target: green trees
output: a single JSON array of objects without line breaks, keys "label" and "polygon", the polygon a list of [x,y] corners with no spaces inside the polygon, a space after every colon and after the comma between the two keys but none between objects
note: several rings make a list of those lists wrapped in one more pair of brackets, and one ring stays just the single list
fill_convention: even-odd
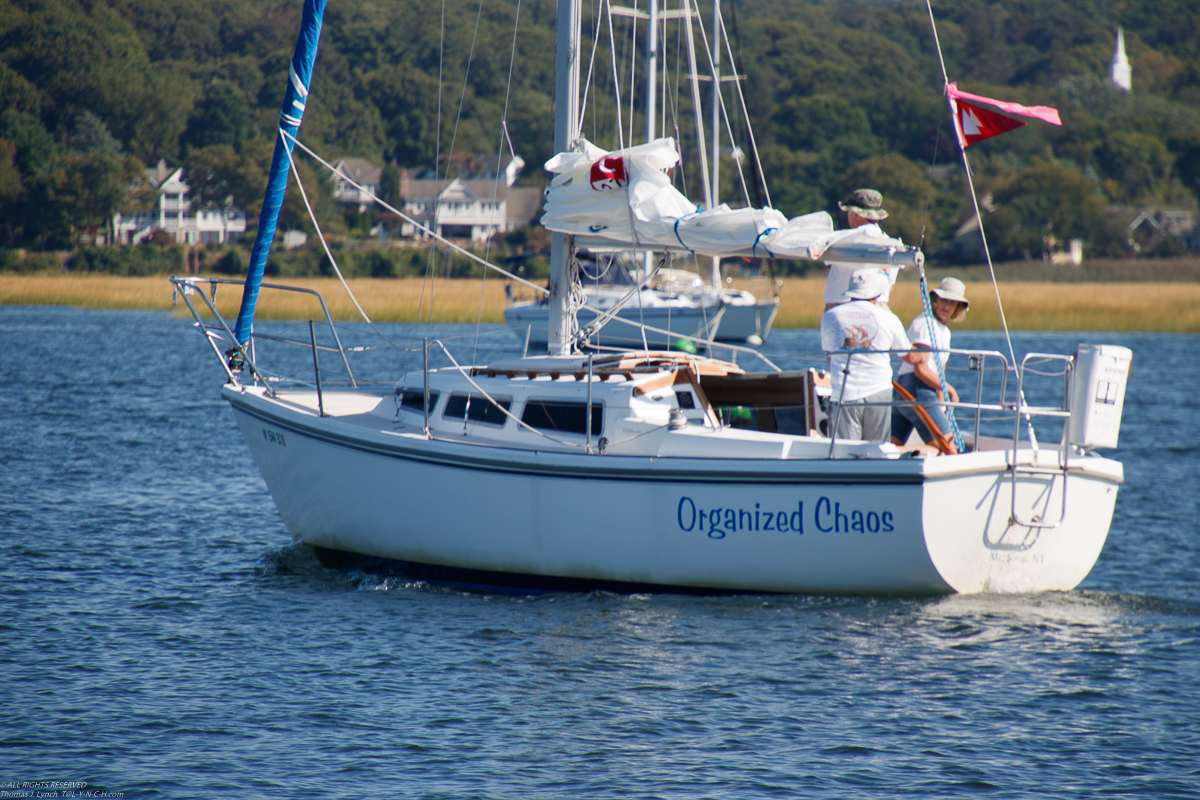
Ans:
[{"label": "green trees", "polygon": [[1047,237],[1053,237],[1061,242],[1075,238],[1082,239],[1092,255],[1120,255],[1121,237],[1106,215],[1105,199],[1096,183],[1068,166],[1053,160],[1035,162],[1001,185],[994,196],[996,211],[988,217],[989,237],[995,255],[1002,259],[1039,258],[1045,247]]},{"label": "green trees", "polygon": [[[217,208],[231,199],[256,219],[290,55],[299,25],[300,0],[0,0],[0,245],[69,246],[80,231],[101,226],[110,209],[144,206],[148,186],[135,174],[138,164],[185,164],[195,198]],[[1063,128],[1037,123],[970,148],[982,191],[993,192],[1006,256],[1037,257],[1048,224],[1057,238],[1079,229],[1092,255],[1120,247],[1105,225],[1090,228],[1051,210],[1068,184],[1085,213],[1114,206],[1196,208],[1200,178],[1200,10],[1184,0],[1133,0],[1116,6],[1107,0],[958,0],[934,5],[949,78],[980,94],[1061,108]],[[914,242],[922,235],[932,259],[969,212],[958,159],[944,98],[942,72],[922,0],[735,0],[725,0],[733,42],[764,173],[775,205],[789,215],[835,209],[846,190],[867,184],[883,192],[892,217],[885,228]],[[430,168],[450,152],[506,152],[510,143],[527,162],[526,181],[539,179],[538,166],[552,154],[554,5],[447,0],[445,9],[415,0],[339,0],[328,7],[303,137],[331,161],[352,155],[403,168]],[[641,69],[631,76],[632,55],[644,42],[644,23],[633,41],[627,20],[618,20],[611,45],[606,21],[585,11],[585,53],[599,30],[583,132],[603,147],[617,147],[615,82],[620,88],[625,137],[642,132]],[[679,35],[673,21],[661,43],[666,76],[665,126],[688,155],[698,149]],[[1122,25],[1135,80],[1132,94],[1114,88],[1106,77],[1117,25]],[[321,215],[338,226],[326,185],[305,165],[305,184]],[[285,202],[285,224],[304,226],[307,214],[294,186]],[[739,105],[726,93],[737,147],[750,154]],[[730,203],[741,198],[730,160],[722,171]],[[698,199],[698,170],[689,165],[687,190]]]},{"label": "green trees", "polygon": [[223,145],[231,146],[235,148],[256,135],[257,130],[250,102],[238,87],[226,81],[214,80],[205,90],[201,100],[197,103],[181,139],[184,148],[189,149]]},{"label": "green trees", "polygon": [[0,115],[0,202],[5,212],[5,235],[11,241],[22,241],[41,248],[69,248],[82,231],[108,232],[113,215],[118,211],[143,202],[146,183],[143,163],[136,158],[119,152],[119,144],[96,115],[84,111],[67,130],[63,143],[55,142],[36,116],[11,109]]},{"label": "green trees", "polygon": [[246,210],[248,215],[256,214],[261,205],[267,182],[266,166],[262,160],[264,148],[255,146],[240,152],[231,144],[215,144],[192,151],[184,163],[185,172],[192,199],[209,208],[223,208],[229,204]]}]

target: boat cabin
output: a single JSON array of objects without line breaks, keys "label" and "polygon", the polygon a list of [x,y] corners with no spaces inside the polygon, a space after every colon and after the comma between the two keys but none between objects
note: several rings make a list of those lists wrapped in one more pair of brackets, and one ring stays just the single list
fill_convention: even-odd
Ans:
[{"label": "boat cabin", "polygon": [[[399,430],[428,433],[434,438],[541,451],[579,451],[612,455],[750,458],[828,458],[831,446],[824,434],[829,381],[817,371],[748,374],[732,363],[671,353],[643,353],[588,359],[584,357],[538,357],[499,362],[485,367],[445,368],[428,372],[428,390],[424,372],[408,373],[394,388],[395,427]],[[884,459],[900,454],[891,444],[838,442],[837,455]]]}]

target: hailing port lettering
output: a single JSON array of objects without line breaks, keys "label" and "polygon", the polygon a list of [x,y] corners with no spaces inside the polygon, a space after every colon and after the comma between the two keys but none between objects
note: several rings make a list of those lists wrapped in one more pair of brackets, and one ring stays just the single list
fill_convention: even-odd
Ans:
[{"label": "hailing port lettering", "polygon": [[1027,564],[1044,564],[1046,558],[1044,554],[1030,554],[1016,553],[992,552],[989,559],[994,562],[1018,563]]},{"label": "hailing port lettering", "polygon": [[[804,533],[805,516],[804,501],[797,501],[795,509],[765,510],[757,502],[752,510],[745,508],[717,508],[705,509],[698,507],[695,501],[685,496],[680,499],[677,511],[677,522],[681,530],[688,532],[698,529],[710,538],[721,539],[732,533],[770,531]],[[877,533],[894,531],[894,516],[892,512],[854,509],[843,510],[841,502],[835,502],[826,497],[819,497],[813,508],[812,526],[817,530],[826,533]]]}]

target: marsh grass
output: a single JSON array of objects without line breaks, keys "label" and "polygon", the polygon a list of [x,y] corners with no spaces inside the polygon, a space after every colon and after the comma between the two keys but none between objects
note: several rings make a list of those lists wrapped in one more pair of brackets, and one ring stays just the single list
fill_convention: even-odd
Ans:
[{"label": "marsh grass", "polygon": [[[436,280],[428,283],[420,278],[354,279],[347,281],[363,309],[374,322],[404,322],[430,319],[431,294],[433,322],[474,322],[481,313],[483,322],[502,322],[505,303],[504,283],[495,279]],[[173,285],[164,277],[128,277],[47,274],[30,276],[0,275],[0,304],[63,305],[102,309],[172,310],[178,315],[190,314],[182,298],[172,307]],[[255,316],[272,319],[320,319],[320,305],[310,295],[262,288]],[[362,319],[337,279],[319,278],[289,278],[278,280],[266,279],[265,284],[277,283],[315,290],[321,294],[335,320]],[[216,307],[228,320],[236,316],[243,291],[236,285],[217,285]],[[207,307],[197,297],[192,302],[207,315]]]},{"label": "marsh grass", "polygon": [[[1000,293],[1009,328],[1021,330],[1200,332],[1200,283],[1181,282],[1055,283],[1021,281],[1000,283]],[[0,274],[0,304],[63,305],[102,309],[172,310],[172,286],[165,278],[56,274],[26,275]],[[503,322],[504,281],[496,279],[435,280],[432,285],[432,320],[436,322]],[[355,279],[348,282],[370,318],[382,322],[407,322],[430,319],[430,285],[420,278]],[[820,324],[824,277],[784,279],[781,307],[775,324],[779,327],[815,327]],[[307,295],[263,289],[256,313],[265,319],[319,319],[320,306]],[[989,282],[967,281],[967,295],[972,301],[970,313],[955,329],[997,329],[1001,327],[995,291]],[[320,291],[336,320],[358,320],[358,313],[337,280],[321,278],[278,281]],[[902,281],[893,291],[891,307],[905,323],[922,310],[916,282]],[[221,285],[217,294],[217,307],[229,320],[236,315],[242,293],[239,286]],[[182,299],[173,312],[188,315]]]},{"label": "marsh grass", "polygon": [[[1079,283],[1001,282],[998,289],[1009,329],[1047,331],[1135,331],[1191,333],[1200,332],[1200,283]],[[779,327],[817,327],[821,316],[824,278],[785,280],[781,291],[782,303],[776,323]],[[971,302],[970,310],[963,321],[954,326],[960,330],[996,330],[1002,328],[995,290],[990,282],[968,281],[966,295]],[[889,307],[906,323],[922,311],[918,283],[901,281],[893,290]]]}]

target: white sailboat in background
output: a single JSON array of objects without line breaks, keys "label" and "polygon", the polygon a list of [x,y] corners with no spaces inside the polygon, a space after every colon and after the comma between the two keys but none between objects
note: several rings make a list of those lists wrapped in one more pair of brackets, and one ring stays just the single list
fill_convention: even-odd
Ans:
[{"label": "white sailboat in background", "polygon": [[[767,339],[779,307],[778,286],[760,281],[751,289],[733,289],[723,282],[719,255],[702,256],[677,238],[642,240],[628,228],[624,236],[594,235],[599,225],[609,226],[611,216],[623,217],[630,212],[618,197],[616,202],[589,203],[587,209],[574,217],[575,226],[555,227],[550,210],[541,222],[550,229],[574,233],[578,257],[593,256],[604,265],[599,272],[610,280],[584,284],[584,302],[576,311],[582,328],[587,329],[595,320],[612,318],[614,323],[602,332],[597,325],[595,346],[668,347],[679,345],[678,334],[709,342],[761,344]],[[691,27],[700,14],[688,2],[673,10],[660,10],[657,0],[651,1],[646,11],[608,5],[609,14],[648,21],[645,79],[647,143],[653,143],[658,135],[656,100],[659,54],[656,43],[658,28],[665,17],[687,26],[687,51],[693,102],[696,110],[697,162],[702,179],[703,205],[696,205],[679,193],[675,216],[693,216],[702,209],[728,209],[718,203],[722,108],[721,94],[720,52],[724,37],[718,2],[713,3],[710,75],[699,75]],[[639,147],[611,155],[588,143],[579,144],[587,149],[588,182],[593,189],[603,185],[621,192],[629,179],[627,159],[634,159]],[[548,309],[541,300],[513,302],[505,310],[506,322],[512,326],[530,328],[530,345],[546,345]],[[711,168],[706,149],[698,86],[700,80],[712,81],[711,120]],[[682,163],[678,153],[660,152],[651,157],[657,169],[670,170]],[[751,249],[759,259],[773,255],[765,246]],[[622,269],[624,262],[640,262],[643,268]],[[673,149],[674,139],[659,139],[660,144]],[[554,163],[564,163],[561,155],[546,166],[554,173]],[[651,267],[658,256],[669,266]],[[701,262],[708,263],[708,275],[701,275]],[[630,281],[639,288],[635,294],[628,291]],[[559,195],[557,203],[569,202]]]},{"label": "white sailboat in background", "polygon": [[[661,178],[661,163],[676,151],[664,140],[599,156],[578,136],[580,3],[560,0],[558,23],[554,178],[546,225],[554,231],[548,297],[548,354],[461,367],[444,342],[425,342],[425,364],[383,390],[355,387],[346,348],[333,338],[352,387],[333,388],[322,381],[317,340],[312,337],[313,381],[284,380],[257,363],[250,324],[265,256],[257,246],[236,329],[226,325],[201,285],[217,279],[172,278],[227,373],[222,390],[291,535],[336,564],[378,559],[416,578],[527,588],[842,593],[1017,592],[1072,589],[1087,575],[1105,542],[1122,474],[1121,464],[1092,452],[1116,444],[1130,354],[1122,348],[1082,346],[1074,356],[1028,356],[1018,364],[997,352],[962,352],[957,357],[1000,366],[999,399],[956,406],[977,419],[970,452],[925,459],[904,458],[892,444],[830,439],[821,433],[827,392],[816,370],[754,373],[726,360],[650,350],[584,355],[578,349],[593,332],[577,328],[580,289],[574,252],[586,235],[597,247],[678,246],[709,258],[757,251],[804,259],[920,264],[920,253],[855,242],[834,230],[827,214],[783,220],[772,209],[711,209],[677,214],[678,192]],[[272,181],[285,172],[308,84],[324,0],[306,0],[303,31],[293,60]],[[1029,364],[1054,359],[1065,371],[1063,403],[1037,407],[1025,402],[1023,387]],[[1063,437],[1050,449],[1021,437],[1022,423],[1034,416],[1063,423]],[[583,179],[598,162],[621,158],[628,180],[598,191]],[[1003,415],[1014,424],[1011,438],[990,438],[979,433],[979,414]],[[733,406],[753,409],[754,429],[723,424],[719,409]],[[444,353],[451,367],[429,368],[430,348]],[[274,220],[259,222],[268,247]],[[197,297],[217,320],[203,322]],[[575,216],[586,203],[597,203],[586,219]],[[1004,399],[1011,375],[1018,400]]]}]

